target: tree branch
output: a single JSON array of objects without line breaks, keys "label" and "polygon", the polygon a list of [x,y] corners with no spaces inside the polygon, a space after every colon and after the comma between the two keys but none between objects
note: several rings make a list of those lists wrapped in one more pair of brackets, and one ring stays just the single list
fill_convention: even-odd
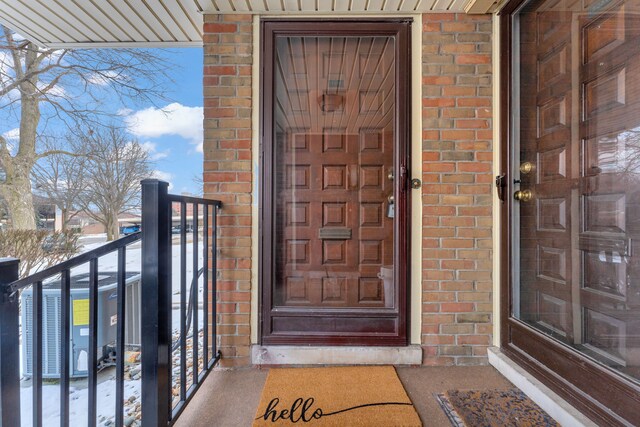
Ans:
[{"label": "tree branch", "polygon": [[86,153],[80,153],[63,150],[58,149],[54,149],[52,150],[48,150],[40,153],[36,155],[36,160],[38,160],[49,156],[56,155],[63,155],[73,157],[86,157]]},{"label": "tree branch", "polygon": [[19,55],[20,48],[16,45],[12,34],[7,27],[3,27],[5,36],[7,40],[12,57],[13,63],[13,68],[16,75],[16,80],[21,80],[23,76],[23,71],[21,67],[21,63]]}]

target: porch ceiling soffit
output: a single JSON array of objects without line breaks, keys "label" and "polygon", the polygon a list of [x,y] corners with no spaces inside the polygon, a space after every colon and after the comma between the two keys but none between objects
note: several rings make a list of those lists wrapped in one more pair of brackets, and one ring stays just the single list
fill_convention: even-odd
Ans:
[{"label": "porch ceiling soffit", "polygon": [[159,46],[199,46],[202,42],[203,15],[209,13],[242,13],[275,15],[318,14],[388,14],[444,12],[486,13],[489,7],[470,7],[476,3],[493,4],[493,0],[103,0],[99,1],[85,0],[23,0],[19,1],[0,1],[0,23],[40,45],[50,47],[113,47],[122,45],[150,47]]}]

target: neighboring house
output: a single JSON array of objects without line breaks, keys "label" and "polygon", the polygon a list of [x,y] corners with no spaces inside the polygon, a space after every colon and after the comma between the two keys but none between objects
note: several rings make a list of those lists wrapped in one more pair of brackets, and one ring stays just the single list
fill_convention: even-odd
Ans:
[{"label": "neighboring house", "polygon": [[106,2],[100,9],[90,2],[77,10],[48,1],[49,12],[36,16],[25,3],[9,2],[0,9],[0,22],[46,46],[117,47],[121,42],[143,46],[204,46],[204,194],[225,203],[219,218],[218,326],[224,367],[278,363],[359,363],[361,355],[353,347],[368,347],[367,357],[378,363],[411,363],[429,365],[475,365],[493,362],[496,347],[598,423],[612,425],[640,421],[640,212],[636,162],[640,141],[640,8],[636,0],[604,1],[510,0],[494,6],[491,1],[371,0],[219,0],[208,2],[167,0],[144,2],[133,12],[127,2]]},{"label": "neighboring house", "polygon": [[[180,224],[182,209],[182,205],[179,203],[172,203],[172,211],[171,215],[172,225],[174,227],[174,231],[180,230]],[[185,209],[185,218],[187,225],[187,230],[193,230],[194,208],[192,204],[186,204]],[[203,219],[202,212],[198,212],[198,219],[201,225]],[[183,194],[183,196],[192,196],[189,194]]]},{"label": "neighboring house", "polygon": [[34,195],[34,206],[37,224],[39,229],[48,230],[53,230],[56,216],[56,207],[46,198]]},{"label": "neighboring house", "polygon": [[[73,212],[70,214],[71,218],[68,223],[67,228],[71,230],[75,230],[83,235],[89,235],[102,234],[106,233],[104,225],[100,223],[83,211]],[[120,227],[141,224],[141,218],[139,214],[123,213],[118,216],[118,222]],[[55,222],[56,230],[62,230],[62,224],[60,212],[56,209]]]},{"label": "neighboring house", "polygon": [[[35,214],[37,219],[38,228],[51,231],[60,231],[62,228],[62,216],[60,210],[48,198],[36,195],[34,195]],[[67,225],[67,229],[76,231],[83,235],[101,234],[106,233],[104,225],[100,223],[83,211],[74,212],[69,213],[70,219]],[[136,225],[141,223],[141,215],[133,213],[121,213],[118,217],[118,222],[121,226]],[[11,222],[6,216],[3,206],[0,204],[0,222],[3,228],[5,223]]]},{"label": "neighboring house", "polygon": [[[34,212],[38,229],[45,230],[53,230],[56,216],[56,207],[47,198],[34,195],[33,199],[34,203]],[[0,199],[0,225],[0,230],[12,222],[11,221],[7,214],[5,204],[3,199]]]}]

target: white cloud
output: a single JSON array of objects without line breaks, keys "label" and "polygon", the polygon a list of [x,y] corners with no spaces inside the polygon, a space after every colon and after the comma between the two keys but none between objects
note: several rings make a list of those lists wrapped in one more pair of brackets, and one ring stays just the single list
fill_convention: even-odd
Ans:
[{"label": "white cloud", "polygon": [[158,179],[169,183],[168,190],[172,190],[173,188],[173,184],[172,182],[173,178],[173,174],[166,172],[158,170],[154,170],[152,173],[152,178]]},{"label": "white cloud", "polygon": [[20,130],[19,128],[15,128],[10,130],[3,133],[2,136],[8,141],[18,141],[19,139],[20,134]]},{"label": "white cloud", "polygon": [[[13,67],[13,59],[11,54],[7,51],[0,51],[0,88],[4,88],[14,81],[15,77],[15,73]],[[20,97],[20,93],[17,89],[13,89],[4,96],[0,105],[9,104],[19,99]]]},{"label": "white cloud", "polygon": [[172,103],[161,109],[152,107],[138,111],[125,118],[129,131],[136,136],[150,138],[171,135],[176,135],[186,139],[196,146],[197,151],[202,152],[203,130],[203,107],[190,107],[182,105],[178,103]]},{"label": "white cloud", "polygon": [[15,128],[10,130],[3,133],[2,136],[5,140],[7,144],[9,151],[14,155],[17,150],[19,140],[20,132],[19,128]]},{"label": "white cloud", "polygon": [[48,89],[47,88],[47,87],[49,83],[39,82],[37,85],[39,90],[41,91],[45,91],[46,89],[46,94],[49,96],[65,98],[70,97],[66,90],[61,86],[56,84],[52,87]]},{"label": "white cloud", "polygon": [[156,161],[165,158],[169,156],[169,150],[157,151],[157,146],[155,143],[148,141],[140,143],[140,145],[148,154],[151,161]]},{"label": "white cloud", "polygon": [[44,64],[54,64],[59,61],[60,56],[66,51],[64,49],[60,49],[51,51],[49,48],[42,47],[38,47],[39,52],[46,52],[47,54],[46,58],[44,60]]},{"label": "white cloud", "polygon": [[[0,76],[14,76],[13,69],[13,59],[11,54],[7,51],[0,51]],[[0,81],[4,81],[6,79],[3,77]]]},{"label": "white cloud", "polygon": [[111,80],[121,79],[122,80],[127,79],[119,73],[114,71],[105,71],[100,73],[95,73],[88,78],[89,83],[99,86],[105,86],[109,84]]}]

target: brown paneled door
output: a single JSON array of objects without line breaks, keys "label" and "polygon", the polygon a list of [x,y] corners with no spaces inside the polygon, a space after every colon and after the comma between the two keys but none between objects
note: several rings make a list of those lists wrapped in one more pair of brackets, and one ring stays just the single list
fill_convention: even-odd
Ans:
[{"label": "brown paneled door", "polygon": [[263,23],[262,141],[263,159],[261,267],[262,343],[270,344],[405,345],[407,337],[407,148],[408,23],[383,21],[371,22],[280,22]]},{"label": "brown paneled door", "polygon": [[514,150],[516,171],[514,211],[520,224],[514,232],[516,283],[513,291],[515,316],[564,344],[636,381],[640,381],[640,264],[638,260],[640,236],[640,15],[637,2],[530,2],[519,15],[519,86],[516,93],[519,110],[519,147]]},{"label": "brown paneled door", "polygon": [[519,171],[522,200],[515,205],[520,214],[520,253],[518,258],[520,271],[520,305],[515,307],[522,319],[536,324],[563,341],[572,342],[574,333],[572,299],[578,281],[573,274],[574,260],[572,256],[572,231],[576,231],[578,217],[570,213],[578,204],[572,202],[577,190],[572,183],[572,167],[577,168],[577,134],[572,141],[572,122],[573,104],[570,63],[572,50],[571,15],[563,11],[550,10],[534,15],[525,15],[521,22],[520,58],[522,70],[538,70],[538,73],[521,73],[520,94],[521,122]]}]

